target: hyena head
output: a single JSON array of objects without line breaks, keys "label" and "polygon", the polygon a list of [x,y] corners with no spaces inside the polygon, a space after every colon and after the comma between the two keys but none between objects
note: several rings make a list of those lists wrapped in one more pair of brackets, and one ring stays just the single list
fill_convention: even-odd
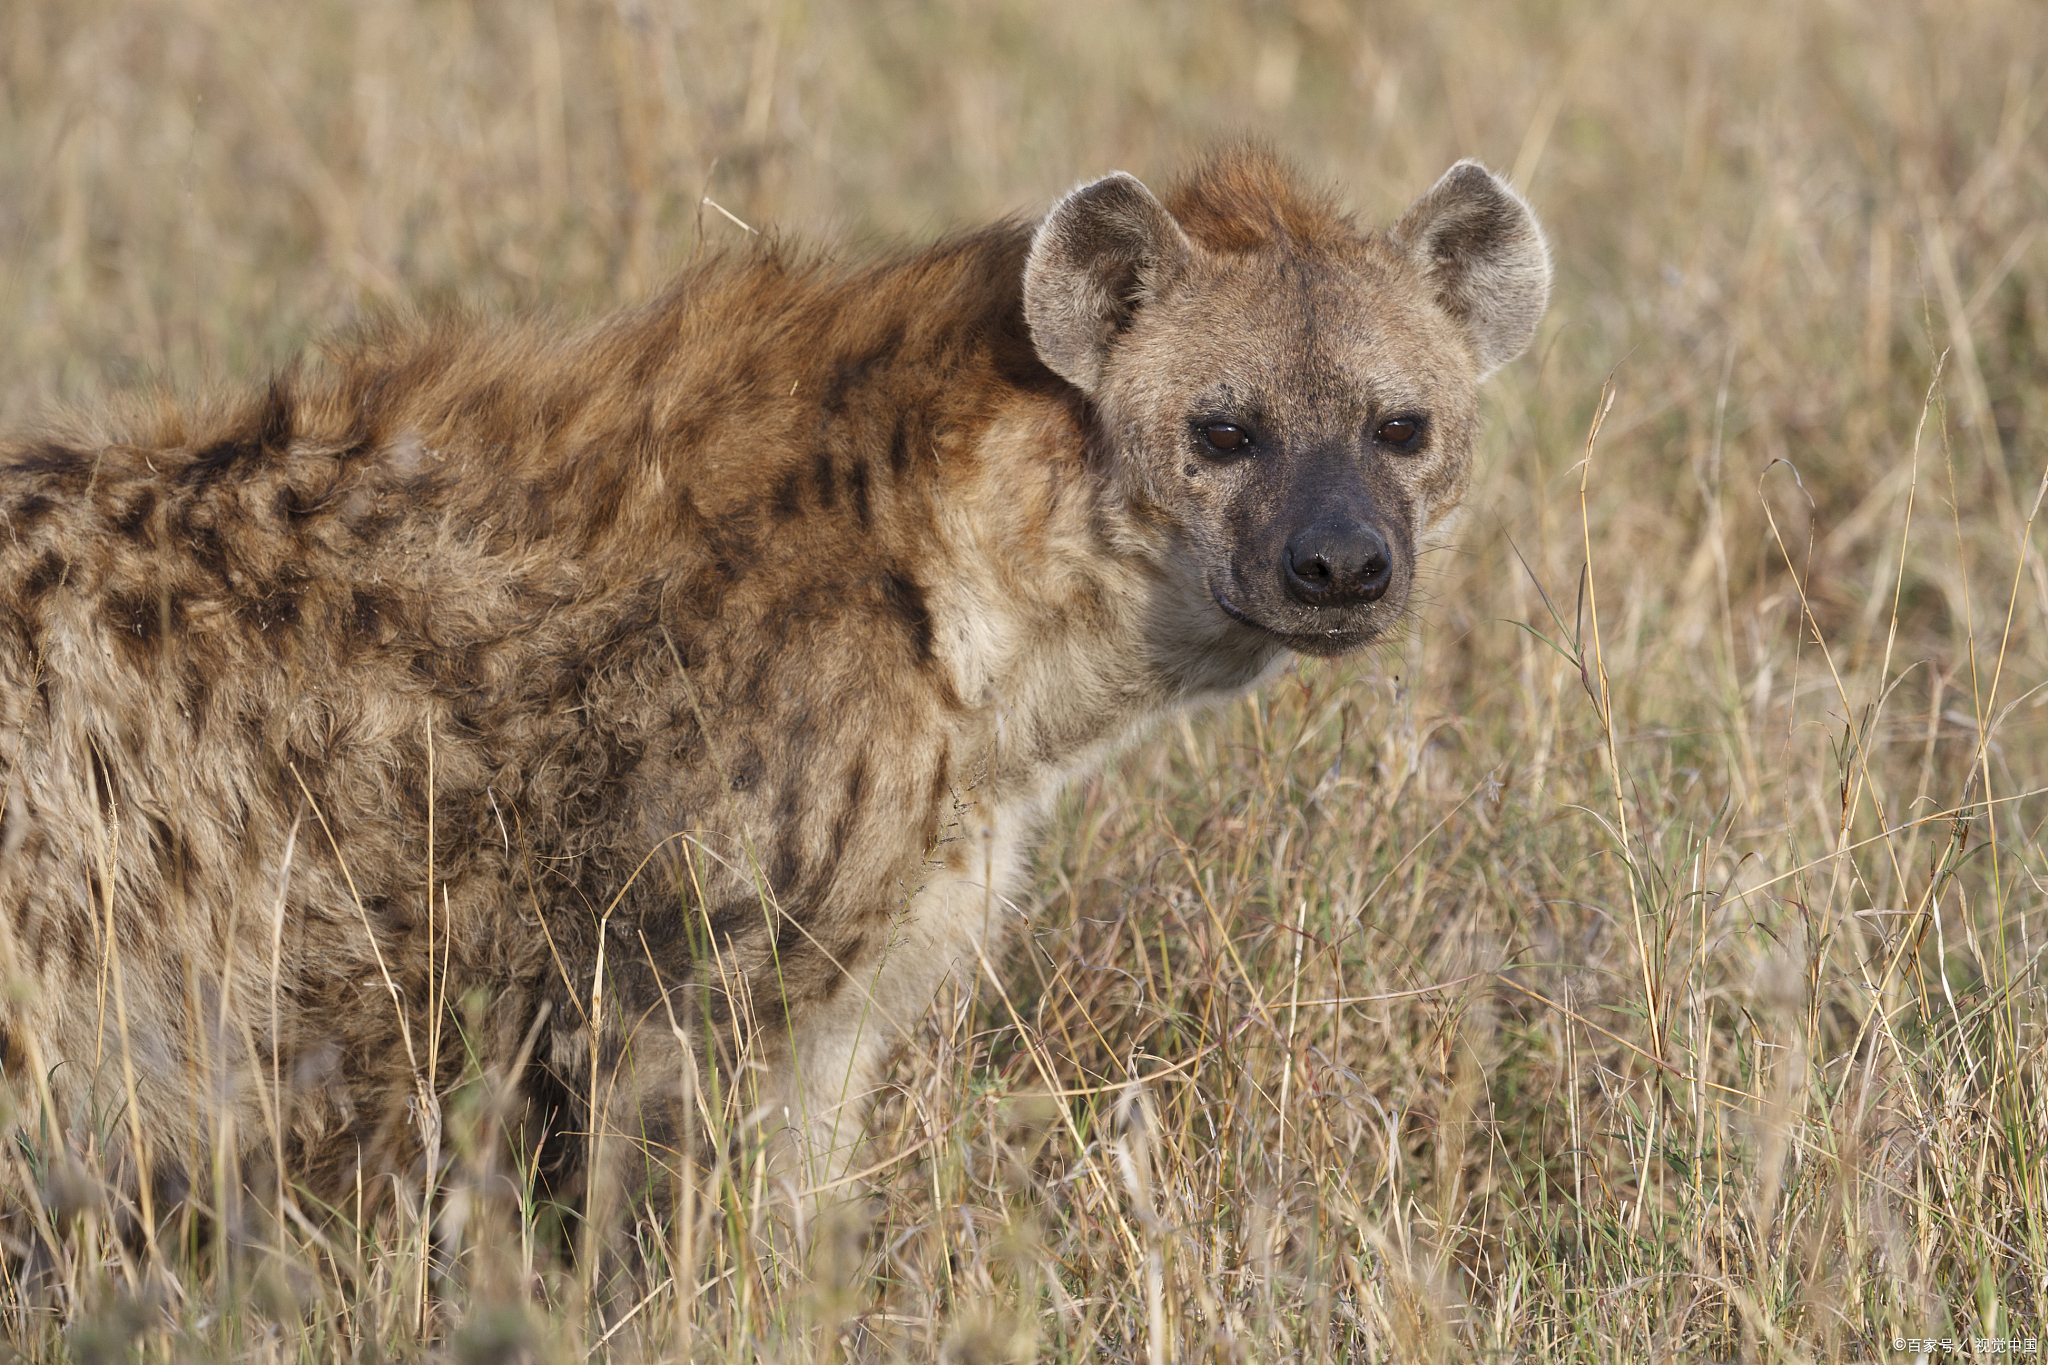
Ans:
[{"label": "hyena head", "polygon": [[1224,615],[1275,643],[1316,655],[1336,655],[1369,643],[1400,617],[1413,586],[1418,542],[1454,508],[1469,479],[1479,381],[1527,347],[1546,304],[1551,270],[1541,230],[1525,202],[1476,162],[1458,163],[1388,230],[1365,234],[1259,154],[1235,154],[1194,174],[1161,203],[1136,179],[1119,173],[1077,189],[1058,204],[1035,234],[1025,276],[1026,314],[1038,352],[1050,367],[1089,395],[1115,445],[1116,474],[1130,499],[1171,530],[1170,572]]}]

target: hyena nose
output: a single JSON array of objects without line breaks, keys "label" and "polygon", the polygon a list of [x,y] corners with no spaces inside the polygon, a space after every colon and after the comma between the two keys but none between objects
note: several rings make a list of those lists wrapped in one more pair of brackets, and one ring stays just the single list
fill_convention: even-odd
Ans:
[{"label": "hyena nose", "polygon": [[1318,606],[1378,601],[1386,591],[1392,579],[1392,556],[1385,539],[1374,527],[1361,523],[1316,524],[1296,532],[1285,546],[1284,575],[1289,593],[1303,603]]}]

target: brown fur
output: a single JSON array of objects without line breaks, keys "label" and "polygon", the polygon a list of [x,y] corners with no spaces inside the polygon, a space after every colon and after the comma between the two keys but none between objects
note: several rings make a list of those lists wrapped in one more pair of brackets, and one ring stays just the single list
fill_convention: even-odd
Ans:
[{"label": "brown fur", "polygon": [[[838,268],[774,244],[696,264],[655,302],[576,335],[459,323],[381,326],[276,379],[241,411],[0,447],[0,971],[20,983],[3,1016],[9,1076],[77,1135],[98,1122],[117,1153],[141,1139],[161,1204],[228,1141],[251,1170],[279,1154],[297,1187],[326,1202],[433,1157],[431,1111],[467,1068],[512,1077],[567,1179],[594,1118],[666,1163],[698,1133],[683,1111],[731,1089],[740,1052],[760,1058],[767,1118],[792,1130],[792,1177],[817,1184],[839,1169],[880,1063],[941,982],[997,943],[1031,826],[1057,787],[1158,714],[1246,687],[1296,648],[1330,653],[1369,641],[1403,609],[1416,542],[1462,491],[1485,349],[1459,296],[1458,258],[1359,230],[1264,157],[1236,153],[1192,175],[1162,209],[1128,178],[1077,191],[1042,229],[1009,223],[878,263]],[[1304,607],[1267,583],[1279,536],[1309,510],[1342,504],[1383,521],[1399,562],[1384,600]],[[1231,464],[1190,454],[1190,403],[1255,407],[1271,456]],[[1357,431],[1394,406],[1431,411],[1427,456],[1362,454]],[[1132,256],[1103,255],[1101,186],[1115,189]],[[1079,384],[1040,356],[1085,356]]]}]

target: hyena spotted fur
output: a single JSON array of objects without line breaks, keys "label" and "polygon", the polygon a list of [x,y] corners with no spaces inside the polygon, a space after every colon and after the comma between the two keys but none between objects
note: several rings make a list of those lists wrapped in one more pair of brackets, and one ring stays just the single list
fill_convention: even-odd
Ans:
[{"label": "hyena spotted fur", "polygon": [[1377,640],[1404,617],[1421,545],[1467,487],[1480,381],[1530,342],[1550,287],[1546,244],[1524,201],[1476,163],[1457,164],[1389,229],[1365,230],[1258,151],[1216,155],[1161,199],[1121,173],[1075,189],[1038,225],[1012,221],[884,260],[846,266],[770,243],[699,261],[653,302],[574,334],[463,322],[374,324],[244,404],[0,446],[0,1028],[16,1112],[99,1154],[115,1198],[160,1217],[227,1155],[246,1180],[279,1169],[298,1199],[344,1207],[437,1161],[432,1114],[465,1074],[499,1077],[562,1190],[590,1172],[589,1132],[616,1136],[635,1181],[682,1174],[718,1116],[770,1136],[780,1180],[815,1191],[843,1173],[882,1065],[940,988],[999,949],[1035,823],[1059,788],[1159,716],[1250,688],[1295,653],[1334,656]]}]

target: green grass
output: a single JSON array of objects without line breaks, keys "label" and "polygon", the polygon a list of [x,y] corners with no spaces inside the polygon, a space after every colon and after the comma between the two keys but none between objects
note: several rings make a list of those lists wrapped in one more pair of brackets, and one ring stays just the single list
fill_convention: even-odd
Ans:
[{"label": "green grass", "polygon": [[[1159,177],[1216,137],[1255,132],[1384,219],[1462,154],[1514,172],[1552,232],[1559,288],[1534,353],[1497,378],[1470,515],[1439,551],[1411,634],[1345,665],[1308,664],[1229,710],[1173,724],[1066,797],[1046,836],[1025,943],[968,998],[939,1002],[874,1119],[875,1224],[827,1230],[808,1270],[776,1259],[745,1150],[666,1250],[644,1302],[606,1300],[552,1250],[551,1211],[462,1190],[438,1279],[417,1218],[323,1234],[288,1225],[234,1247],[176,1244],[138,1263],[87,1210],[63,1225],[46,1294],[0,1282],[0,1344],[32,1360],[830,1360],[1900,1360],[1893,1338],[2039,1337],[2048,1275],[2042,952],[2048,944],[2048,577],[2038,512],[2048,451],[2048,29],[2033,4],[1340,4],[641,4],[15,0],[0,11],[0,420],[19,428],[54,400],[94,408],[147,389],[241,382],[386,299],[579,314],[640,295],[732,216],[848,248],[1043,205],[1074,181],[1116,167]],[[492,1142],[488,1095],[448,1115],[449,1142]],[[63,1172],[13,1172],[63,1206]]]}]

